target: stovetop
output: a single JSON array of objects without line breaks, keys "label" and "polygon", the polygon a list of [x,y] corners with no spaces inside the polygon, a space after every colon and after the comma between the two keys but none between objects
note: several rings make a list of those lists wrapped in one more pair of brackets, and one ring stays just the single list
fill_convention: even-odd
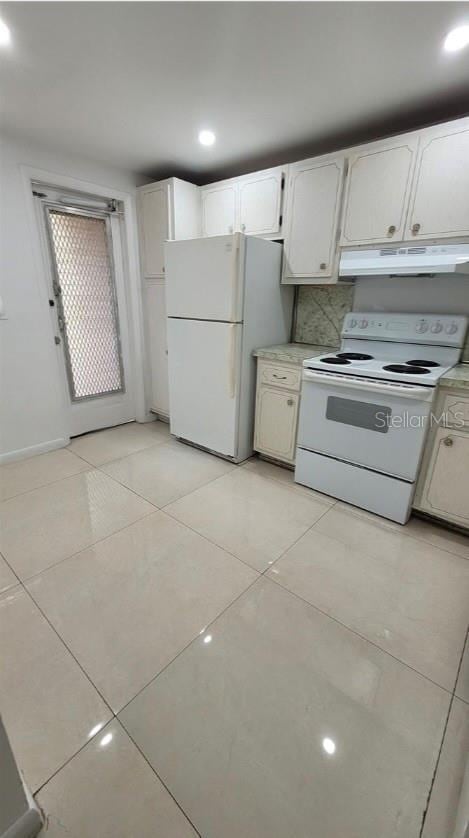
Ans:
[{"label": "stovetop", "polygon": [[304,367],[327,373],[347,375],[435,387],[440,377],[457,364],[467,328],[467,318],[457,315],[451,315],[351,312],[345,317],[341,335],[342,341],[340,349],[304,361]]},{"label": "stovetop", "polygon": [[390,355],[379,357],[370,357],[370,353],[366,352],[353,354],[361,354],[362,358],[351,358],[347,350],[341,350],[337,353],[330,353],[309,359],[304,362],[304,367],[315,370],[343,375],[348,375],[422,385],[433,387],[437,384],[438,379],[452,367],[453,363],[439,363],[422,355],[418,357],[414,353],[405,358],[394,355]]}]

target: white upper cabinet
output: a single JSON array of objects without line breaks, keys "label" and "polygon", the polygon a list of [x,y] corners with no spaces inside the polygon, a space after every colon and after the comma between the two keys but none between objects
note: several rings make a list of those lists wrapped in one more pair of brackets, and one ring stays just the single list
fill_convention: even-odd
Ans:
[{"label": "white upper cabinet", "polygon": [[239,197],[239,230],[247,234],[263,236],[276,234],[280,233],[281,220],[282,182],[283,173],[281,167],[257,173],[238,180]]},{"label": "white upper cabinet", "polygon": [[202,228],[202,236],[211,236],[228,234],[234,232],[236,228],[237,185],[230,183],[225,185],[216,184],[201,188]]},{"label": "white upper cabinet", "polygon": [[412,134],[383,143],[369,144],[349,156],[349,171],[344,206],[344,216],[341,242],[343,246],[370,244],[389,241],[402,241],[405,237],[405,226],[412,176],[415,166],[418,142],[418,134]]},{"label": "white upper cabinet", "polygon": [[237,232],[253,235],[274,237],[280,235],[282,194],[282,166],[238,178],[207,185],[201,188],[202,224],[202,236],[222,235]]},{"label": "white upper cabinet", "polygon": [[345,158],[341,156],[329,157],[317,158],[293,164],[289,167],[289,175],[287,205],[285,223],[285,237],[283,283],[319,284],[334,282],[337,278],[338,253],[337,239],[345,165]]},{"label": "white upper cabinet", "polygon": [[163,248],[164,242],[169,236],[169,213],[168,194],[169,188],[167,183],[161,183],[142,187],[139,192],[139,215],[141,239],[141,249],[143,273],[145,277],[155,277],[164,275],[164,253]]},{"label": "white upper cabinet", "polygon": [[196,186],[176,178],[172,178],[163,181],[143,186],[138,189],[138,214],[143,275],[147,278],[164,277],[164,240],[175,238],[190,238],[200,236],[200,189]]},{"label": "white upper cabinet", "polygon": [[461,120],[455,123],[428,129],[422,132],[414,182],[411,196],[406,238],[415,239],[465,236],[469,235],[469,120]]}]

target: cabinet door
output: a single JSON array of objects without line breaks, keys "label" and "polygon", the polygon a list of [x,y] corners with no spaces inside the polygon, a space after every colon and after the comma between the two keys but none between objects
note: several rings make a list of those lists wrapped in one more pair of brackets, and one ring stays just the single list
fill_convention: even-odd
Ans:
[{"label": "cabinet door", "polygon": [[169,417],[168,355],[167,344],[166,296],[164,281],[158,282],[145,282],[145,311],[144,311],[151,383],[151,410]]},{"label": "cabinet door", "polygon": [[263,236],[279,234],[280,230],[280,223],[282,192],[282,181],[283,173],[281,167],[257,173],[239,180],[239,227],[240,231],[247,234]]},{"label": "cabinet door", "polygon": [[463,431],[458,431],[440,428],[435,435],[432,454],[422,496],[421,508],[428,512],[458,524],[469,527],[469,434]]},{"label": "cabinet door", "polygon": [[368,244],[391,241],[399,241],[405,239],[405,223],[412,176],[415,166],[418,139],[418,135],[409,135],[389,143],[369,145],[349,158],[349,172],[345,198],[344,217],[341,244],[346,245]]},{"label": "cabinet door", "polygon": [[235,232],[236,222],[237,187],[234,183],[226,185],[213,188],[203,188],[201,192],[202,212],[202,236],[208,236],[223,235]]},{"label": "cabinet door", "polygon": [[337,280],[337,265],[338,259],[337,234],[345,164],[344,157],[327,158],[305,161],[291,165],[289,171],[289,177],[285,237],[283,282],[299,282],[306,281],[315,284],[325,283]]},{"label": "cabinet door", "polygon": [[299,395],[282,391],[269,387],[260,386],[257,390],[254,449],[276,459],[291,463],[295,461],[295,453],[298,413]]},{"label": "cabinet door", "polygon": [[407,238],[418,239],[469,235],[469,122],[466,120],[458,127],[441,126],[437,129],[430,129],[422,133],[421,141],[412,193],[407,231]]},{"label": "cabinet door", "polygon": [[153,188],[145,188],[140,191],[139,207],[143,271],[145,277],[155,277],[164,275],[164,241],[169,238],[168,189],[167,185],[160,185]]}]

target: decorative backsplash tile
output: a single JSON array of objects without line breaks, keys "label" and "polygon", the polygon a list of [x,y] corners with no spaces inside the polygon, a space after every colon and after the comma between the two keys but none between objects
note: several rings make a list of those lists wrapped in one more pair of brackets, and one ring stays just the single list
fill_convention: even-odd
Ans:
[{"label": "decorative backsplash tile", "polygon": [[295,331],[293,337],[294,342],[337,346],[340,342],[340,333],[345,315],[352,309],[354,285],[336,285],[331,287],[325,286],[300,286],[297,299]]}]

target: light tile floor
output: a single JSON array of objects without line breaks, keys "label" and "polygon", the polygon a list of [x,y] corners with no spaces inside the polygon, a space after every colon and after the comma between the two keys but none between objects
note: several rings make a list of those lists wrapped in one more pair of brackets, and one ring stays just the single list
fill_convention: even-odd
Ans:
[{"label": "light tile floor", "polygon": [[0,709],[23,773],[47,817],[43,837],[100,838],[268,838],[451,838],[469,737],[469,650],[464,651],[469,603],[469,539],[415,518],[404,528],[293,484],[291,472],[255,459],[240,468],[171,440],[166,425],[155,423],[144,426],[133,424],[75,439],[68,449],[0,467],[0,648]]}]

